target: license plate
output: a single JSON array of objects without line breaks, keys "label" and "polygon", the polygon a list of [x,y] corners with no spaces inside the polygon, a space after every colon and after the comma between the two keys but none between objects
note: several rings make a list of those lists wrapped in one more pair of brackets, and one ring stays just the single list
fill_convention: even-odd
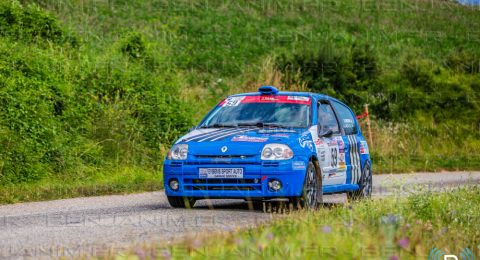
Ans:
[{"label": "license plate", "polygon": [[199,178],[243,178],[243,168],[200,168],[199,171]]}]

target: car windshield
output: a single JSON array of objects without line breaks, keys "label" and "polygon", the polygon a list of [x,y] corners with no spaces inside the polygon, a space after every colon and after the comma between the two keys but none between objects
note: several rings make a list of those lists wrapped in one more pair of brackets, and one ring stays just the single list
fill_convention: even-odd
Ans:
[{"label": "car windshield", "polygon": [[199,127],[203,128],[224,127],[233,127],[248,126],[267,127],[298,128],[305,128],[309,126],[310,112],[310,107],[311,101],[309,97],[299,96],[234,96],[226,99],[219,104],[202,122]]}]

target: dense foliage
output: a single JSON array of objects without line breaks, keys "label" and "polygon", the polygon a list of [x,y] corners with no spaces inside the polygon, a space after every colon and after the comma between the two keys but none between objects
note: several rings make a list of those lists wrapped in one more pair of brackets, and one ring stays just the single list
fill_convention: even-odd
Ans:
[{"label": "dense foliage", "polygon": [[125,35],[109,52],[99,56],[84,55],[86,46],[79,45],[80,40],[59,24],[57,17],[33,5],[22,6],[14,0],[0,3],[0,103],[0,140],[2,147],[0,154],[0,183],[14,183],[38,180],[48,175],[66,175],[76,179],[76,173],[107,166],[138,165],[154,168],[159,167],[161,144],[168,144],[191,124],[189,109],[178,97],[181,80],[178,74],[155,60],[142,36],[138,34]]},{"label": "dense foliage", "polygon": [[327,93],[348,103],[360,111],[364,103],[370,103],[376,117],[391,121],[398,121],[410,119],[416,120],[420,117],[426,117],[433,123],[444,123],[452,120],[468,126],[464,130],[471,129],[471,125],[480,125],[480,93],[480,73],[478,69],[480,56],[476,57],[474,53],[470,54],[454,51],[440,63],[436,63],[432,60],[410,57],[399,65],[398,71],[388,73],[380,71],[378,58],[375,50],[367,45],[363,46],[352,45],[349,49],[335,49],[331,47],[323,47],[317,51],[309,49],[293,54],[280,56],[277,63],[279,68],[286,76],[284,81],[286,85],[299,83],[295,81],[305,82],[308,88],[315,92]]},{"label": "dense foliage", "polygon": [[[5,0],[0,3],[0,139],[3,148],[0,152],[0,184],[6,184],[58,178],[62,180],[87,178],[96,172],[124,168],[144,171],[160,171],[162,157],[172,141],[191,126],[227,93],[256,89],[259,84],[271,83],[264,75],[266,61],[273,60],[272,72],[280,77],[280,87],[306,86],[309,90],[333,95],[351,105],[360,113],[363,103],[370,103],[373,119],[379,119],[378,140],[382,140],[383,127],[391,122],[414,127],[402,127],[402,140],[392,143],[388,149],[380,146],[373,151],[381,171],[457,169],[467,169],[478,166],[479,159],[472,152],[479,148],[479,129],[480,51],[473,25],[480,20],[480,12],[448,1],[401,1],[392,6],[352,0],[342,1],[165,1],[157,0],[141,1]],[[452,161],[445,162],[445,157],[451,155]]]}]

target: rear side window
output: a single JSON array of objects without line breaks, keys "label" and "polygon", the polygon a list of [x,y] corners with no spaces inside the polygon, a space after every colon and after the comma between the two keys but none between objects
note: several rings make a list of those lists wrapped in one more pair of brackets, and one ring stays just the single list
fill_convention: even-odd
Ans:
[{"label": "rear side window", "polygon": [[350,135],[358,133],[357,132],[357,127],[356,125],[354,116],[350,109],[345,106],[341,104],[336,102],[332,102],[333,105],[336,111],[339,118],[340,124],[344,131],[346,135]]}]

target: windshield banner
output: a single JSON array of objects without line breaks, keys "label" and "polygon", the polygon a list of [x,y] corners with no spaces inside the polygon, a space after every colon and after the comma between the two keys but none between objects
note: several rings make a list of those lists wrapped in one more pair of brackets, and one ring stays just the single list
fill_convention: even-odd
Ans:
[{"label": "windshield banner", "polygon": [[262,95],[260,96],[240,96],[230,97],[224,100],[220,104],[220,106],[237,106],[242,103],[282,103],[299,104],[310,105],[311,103],[310,97],[300,96],[276,95]]}]

